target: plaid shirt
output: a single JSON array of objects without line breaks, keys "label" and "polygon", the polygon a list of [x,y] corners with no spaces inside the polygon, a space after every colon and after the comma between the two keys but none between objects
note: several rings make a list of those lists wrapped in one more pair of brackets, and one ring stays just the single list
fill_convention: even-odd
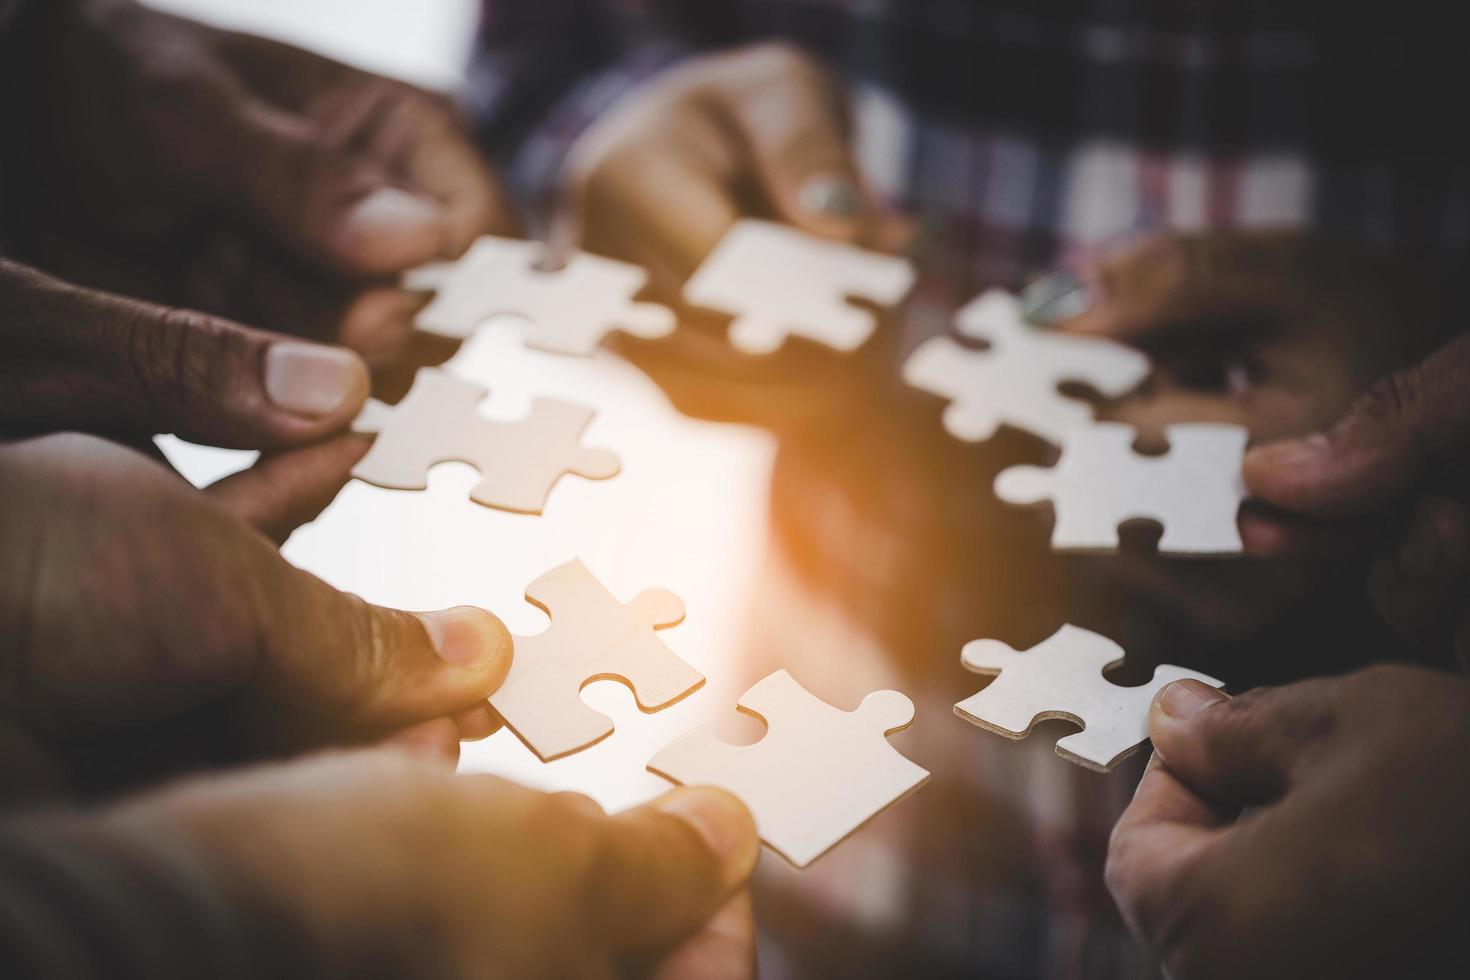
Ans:
[{"label": "plaid shirt", "polygon": [[[1356,12],[1325,2],[1114,0],[687,0],[489,0],[469,97],[484,140],[526,202],[548,207],[561,158],[580,132],[632,87],[692,53],[774,37],[794,42],[824,57],[851,82],[859,158],[879,193],[924,222],[923,285],[909,319],[930,317],[919,333],[941,328],[956,304],[989,284],[1015,288],[1033,273],[1147,230],[1291,225],[1461,264],[1470,238],[1469,167],[1454,124],[1437,117],[1438,106],[1468,89],[1454,32],[1405,8]],[[1151,976],[1157,969],[1128,939],[1102,885],[1101,866],[1111,825],[1131,794],[1142,760],[1104,778],[1058,762],[1045,738],[1018,746],[938,721],[907,734],[913,757],[935,770],[935,782],[799,876],[771,867],[763,877],[763,967],[767,975]],[[782,634],[762,638],[765,648],[804,678],[831,673],[829,637],[795,638]],[[919,679],[895,683],[914,697],[922,718],[947,718],[955,692]],[[842,670],[858,669],[845,645]]]},{"label": "plaid shirt", "polygon": [[853,82],[860,155],[870,178],[895,204],[923,218],[947,264],[973,288],[985,284],[1016,285],[1028,274],[1141,231],[1275,225],[1311,228],[1365,242],[1460,260],[1470,240],[1469,164],[1456,126],[1437,114],[1440,100],[1467,89],[1463,54],[1447,49],[1452,31],[1404,11],[1402,23],[1356,23],[1345,5],[1287,0],[1278,3],[1091,0],[1042,5],[1027,0],[674,0],[489,0],[471,98],[483,135],[527,200],[546,203],[562,155],[581,130],[631,87],[693,51],[779,36],[821,54]]}]

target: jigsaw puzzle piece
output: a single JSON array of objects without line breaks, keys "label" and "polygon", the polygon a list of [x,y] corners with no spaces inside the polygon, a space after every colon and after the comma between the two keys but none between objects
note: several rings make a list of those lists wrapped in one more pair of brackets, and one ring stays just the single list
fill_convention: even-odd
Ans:
[{"label": "jigsaw puzzle piece", "polygon": [[535,399],[527,418],[510,422],[493,421],[480,416],[478,406],[487,391],[437,369],[420,369],[409,392],[396,407],[369,400],[351,428],[356,432],[377,435],[371,448],[352,470],[354,477],[387,489],[426,490],[428,469],[442,462],[464,462],[477,468],[481,478],[471,492],[471,499],[483,505],[521,513],[540,514],[556,481],[566,472],[598,480],[616,475],[621,466],[615,453],[580,445],[581,434],[595,413],[589,408],[550,399]]},{"label": "jigsaw puzzle piece", "polygon": [[548,613],[552,623],[542,634],[515,637],[515,652],[508,678],[489,700],[508,726],[545,762],[589,747],[613,732],[611,719],[582,702],[581,688],[595,680],[617,680],[631,689],[641,710],[651,713],[677,702],[702,686],[704,677],[666,647],[653,631],[682,622],[685,607],[676,595],[661,589],[646,590],[626,605],[620,602],[576,559],[545,573],[527,587],[525,598]]},{"label": "jigsaw puzzle piece", "polygon": [[985,350],[969,349],[949,337],[935,337],[918,346],[904,366],[904,378],[912,386],[951,400],[942,417],[947,431],[961,440],[975,442],[988,440],[1003,422],[1058,444],[1069,429],[1092,422],[1093,410],[1086,402],[1063,395],[1057,387],[1064,382],[1082,382],[1108,398],[1122,397],[1142,382],[1150,370],[1148,359],[1140,352],[1114,342],[1035,328],[1024,322],[1018,298],[1001,290],[989,290],[960,310],[955,319],[958,332],[989,345]]},{"label": "jigsaw puzzle piece", "polygon": [[806,866],[875,815],[928,780],[928,773],[894,750],[885,737],[912,724],[915,706],[897,691],[871,692],[854,712],[841,711],[813,696],[782,669],[757,682],[740,700],[739,709],[764,721],[768,730],[760,742],[746,746],[729,745],[706,728],[696,729],[667,746],[649,762],[648,769],[678,784],[722,787],[742,800],[753,813],[760,838],[798,868]]},{"label": "jigsaw puzzle piece", "polygon": [[676,327],[673,313],[661,305],[634,301],[633,297],[646,286],[647,272],[634,265],[575,251],[560,270],[540,269],[546,247],[534,242],[483,235],[458,262],[431,264],[405,274],[405,286],[436,293],[414,321],[421,330],[453,338],[466,338],[487,318],[499,315],[514,315],[529,321],[526,345],[551,352],[585,356],[594,352],[608,333],[618,329],[647,339],[665,336]]},{"label": "jigsaw puzzle piece", "polygon": [[457,435],[478,418],[478,404],[487,394],[485,389],[441,371],[426,368],[417,374],[411,390],[395,407],[370,398],[351,427],[355,433],[377,435],[372,446],[352,470],[351,476],[387,489],[420,490],[427,489],[427,471],[439,462],[460,461],[475,464],[477,453],[464,447]]},{"label": "jigsaw puzzle piece", "polygon": [[539,398],[533,400],[530,413],[525,421],[503,428],[500,451],[505,458],[520,461],[514,467],[501,465],[482,473],[482,478],[471,491],[471,499],[480,504],[520,513],[541,513],[552,488],[563,474],[570,473],[590,479],[607,479],[620,472],[620,459],[608,450],[585,447],[580,444],[580,436],[595,414],[590,408],[556,400]]},{"label": "jigsaw puzzle piece", "polygon": [[1056,751],[1060,756],[1088,768],[1106,772],[1139,749],[1147,740],[1147,713],[1153,698],[1159,690],[1176,680],[1192,678],[1215,687],[1222,687],[1223,683],[1207,675],[1173,665],[1159,665],[1149,683],[1136,687],[1120,687],[1110,710],[1094,709],[1082,731],[1065,736],[1056,742]]},{"label": "jigsaw puzzle piece", "polygon": [[1119,525],[1135,518],[1158,521],[1164,529],[1158,545],[1159,554],[1199,556],[1237,554],[1243,550],[1236,519],[1245,494],[1240,470],[1249,434],[1240,426],[1201,423],[1179,424],[1164,427],[1171,448],[1163,456],[1146,456],[1133,452],[1136,430],[1120,423],[1101,423],[1071,430],[1063,440],[1061,455],[1055,467],[1015,466],[1000,472],[993,486],[998,497],[1006,502],[1025,505],[1051,500],[1055,516],[1051,542],[1054,549],[1066,551],[1112,551],[1119,546]]},{"label": "jigsaw puzzle piece", "polygon": [[685,299],[692,304],[732,315],[729,338],[737,348],[748,354],[768,354],[780,348],[788,336],[798,335],[844,352],[860,347],[878,326],[872,313],[849,302],[853,296],[881,306],[893,306],[906,295],[914,282],[914,268],[904,259],[863,250],[848,244],[825,239],[776,223],[744,219],[735,224],[683,287]]},{"label": "jigsaw puzzle piece", "polygon": [[1124,649],[1107,637],[1067,624],[1049,638],[1023,653],[999,641],[986,639],[966,643],[961,656],[962,665],[974,673],[998,675],[990,685],[954,706],[957,715],[988,731],[1016,740],[1025,737],[1039,720],[1064,719],[1083,728],[1058,740],[1056,752],[1070,761],[1098,771],[1108,771],[1147,741],[1147,710],[1156,692],[1173,681],[1190,677],[1219,688],[1223,682],[1204,674],[1173,665],[1159,665],[1149,683],[1132,688],[1111,683],[1103,672],[1124,660]]}]

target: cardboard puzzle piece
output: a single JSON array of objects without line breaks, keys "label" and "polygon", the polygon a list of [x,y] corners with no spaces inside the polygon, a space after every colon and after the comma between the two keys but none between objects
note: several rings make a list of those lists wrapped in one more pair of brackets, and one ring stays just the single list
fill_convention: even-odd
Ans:
[{"label": "cardboard puzzle piece", "polygon": [[534,399],[528,417],[512,422],[491,421],[479,415],[478,404],[487,391],[436,369],[420,369],[408,394],[394,407],[371,399],[352,426],[354,432],[377,434],[372,447],[351,471],[354,477],[387,489],[425,490],[428,470],[437,463],[455,461],[471,464],[481,472],[480,482],[471,490],[471,499],[486,506],[523,513],[540,514],[554,484],[564,472],[601,480],[616,475],[621,463],[611,451],[583,447],[578,440],[595,413],[587,407],[550,399]]},{"label": "cardboard puzzle piece", "polygon": [[913,286],[914,270],[905,259],[862,250],[849,244],[831,241],[779,224],[746,219],[737,222],[695,272],[684,287],[684,297],[689,303],[733,315],[729,336],[735,347],[748,354],[767,354],[778,350],[789,335],[796,334],[848,353],[861,346],[878,326],[872,313],[849,302],[855,296],[881,306],[897,305]]},{"label": "cardboard puzzle piece", "polygon": [[1070,430],[1063,438],[1060,459],[1054,467],[1016,466],[1002,471],[995,480],[995,492],[1001,499],[1014,504],[1031,504],[1051,499],[1056,516],[1051,541],[1056,550],[1116,550],[1119,544],[1118,525],[1132,519],[1153,519],[1163,524],[1158,553],[1193,556],[1238,554],[1243,550],[1236,519],[1245,492],[1240,469],[1248,438],[1247,430],[1235,425],[1196,423],[1171,425],[1164,428],[1171,448],[1162,456],[1145,456],[1134,452],[1135,429],[1120,423],[1100,423]]},{"label": "cardboard puzzle piece", "polygon": [[460,260],[427,265],[404,275],[404,287],[436,293],[414,320],[418,329],[453,338],[468,338],[482,321],[494,315],[519,315],[530,322],[526,345],[551,352],[585,356],[594,353],[606,335],[617,329],[648,339],[665,336],[676,328],[673,313],[664,306],[632,300],[646,284],[648,274],[637,266],[585,253],[574,253],[560,270],[548,271],[537,268],[546,251],[541,243],[485,236],[477,240]]},{"label": "cardboard puzzle piece", "polygon": [[1218,688],[1224,684],[1211,676],[1173,665],[1159,665],[1149,683],[1136,687],[1117,686],[1106,679],[1103,670],[1124,660],[1124,650],[1110,638],[1067,624],[1048,639],[1022,653],[997,640],[974,640],[964,646],[961,661],[967,669],[981,674],[999,674],[986,688],[955,705],[957,715],[988,731],[1018,740],[1026,736],[1037,721],[1060,718],[1082,726],[1084,730],[1059,739],[1055,749],[1060,756],[1092,770],[1107,771],[1147,741],[1147,711],[1156,692],[1176,679],[1193,678]]},{"label": "cardboard puzzle piece", "polygon": [[1060,382],[1082,382],[1109,398],[1119,398],[1138,386],[1150,371],[1146,355],[1116,342],[1037,328],[1024,323],[1019,299],[1005,291],[988,290],[956,313],[955,324],[961,335],[990,343],[987,350],[968,349],[950,337],[935,337],[918,346],[904,365],[904,378],[910,385],[951,400],[943,416],[945,428],[958,439],[975,442],[988,440],[1003,422],[1059,445],[1068,429],[1092,422],[1093,410],[1086,402],[1059,393]]},{"label": "cardboard puzzle piece", "polygon": [[677,624],[684,619],[684,606],[679,597],[664,589],[647,589],[625,604],[619,601],[576,559],[544,573],[527,587],[526,600],[547,612],[552,624],[540,634],[514,637],[514,658],[507,678],[488,700],[510,729],[545,762],[585,749],[611,734],[614,727],[609,717],[589,707],[581,698],[582,688],[596,680],[617,680],[631,689],[641,711],[649,714],[678,702],[704,685],[705,677],[670,650],[654,632]]},{"label": "cardboard puzzle piece", "polygon": [[679,784],[719,786],[741,799],[751,809],[761,839],[797,867],[806,866],[882,810],[927,782],[930,774],[897,752],[885,737],[912,724],[915,707],[907,697],[890,689],[869,694],[855,711],[840,711],[809,693],[783,669],[754,684],[739,701],[739,710],[767,722],[768,730],[760,742],[746,746],[730,745],[704,727],[686,734],[659,752],[649,763],[648,769]]}]

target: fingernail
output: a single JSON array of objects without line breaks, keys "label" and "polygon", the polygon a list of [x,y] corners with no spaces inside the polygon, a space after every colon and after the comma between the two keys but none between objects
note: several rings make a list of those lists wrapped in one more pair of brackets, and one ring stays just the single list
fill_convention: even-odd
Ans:
[{"label": "fingernail", "polygon": [[404,262],[421,261],[438,253],[443,230],[443,213],[439,206],[427,198],[393,187],[382,187],[348,207],[336,229],[338,247],[344,252],[371,266],[393,267]]},{"label": "fingernail", "polygon": [[264,361],[264,385],[267,396],[277,406],[293,413],[311,417],[319,417],[333,414],[349,403],[360,403],[366,396],[369,384],[366,370],[360,359],[350,351],[313,344],[284,342],[274,344],[267,350]]},{"label": "fingernail", "polygon": [[379,233],[410,233],[427,226],[437,227],[442,217],[442,210],[431,201],[419,195],[393,187],[383,187],[369,194],[351,206],[345,217],[345,223],[362,232]]},{"label": "fingernail", "polygon": [[1252,449],[1249,453],[1254,462],[1280,466],[1298,466],[1317,462],[1323,459],[1328,453],[1330,446],[1327,436],[1322,433],[1314,433],[1303,438],[1263,446]]},{"label": "fingernail", "polygon": [[864,211],[863,197],[854,183],[847,178],[833,175],[819,175],[805,180],[798,191],[798,204],[802,211],[811,216],[849,224],[856,223]]},{"label": "fingernail", "polygon": [[1034,325],[1048,327],[1080,315],[1093,305],[1093,291],[1087,280],[1071,269],[1057,268],[1034,280],[1023,290],[1020,300],[1023,319]]},{"label": "fingernail", "polygon": [[696,830],[710,849],[724,864],[731,878],[730,884],[745,877],[754,861],[758,846],[752,818],[747,809],[732,795],[724,791],[708,787],[684,787],[667,794],[652,803],[655,809],[686,821]]},{"label": "fingernail", "polygon": [[503,656],[510,641],[505,629],[498,619],[484,610],[471,606],[458,606],[448,609],[414,614],[423,624],[433,646],[438,654],[445,662],[458,667],[475,668],[486,666],[497,660],[509,660]]},{"label": "fingernail", "polygon": [[1228,698],[1223,692],[1194,679],[1186,679],[1172,683],[1163,689],[1159,703],[1164,713],[1172,718],[1182,720],[1187,719],[1209,706]]}]

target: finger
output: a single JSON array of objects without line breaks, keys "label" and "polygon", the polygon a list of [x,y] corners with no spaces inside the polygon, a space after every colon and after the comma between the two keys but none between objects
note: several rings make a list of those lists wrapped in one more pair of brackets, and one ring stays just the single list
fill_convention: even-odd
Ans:
[{"label": "finger", "polygon": [[412,755],[426,760],[441,762],[452,768],[458,761],[460,752],[459,731],[453,720],[446,718],[437,718],[403,728],[382,739],[379,744],[400,748]]},{"label": "finger", "polygon": [[455,713],[485,700],[505,679],[513,653],[512,641],[502,622],[485,610],[464,606],[433,612],[409,613],[369,604],[290,565],[274,551],[261,550],[255,556],[254,582],[240,584],[253,599],[258,652],[255,686],[278,699],[357,724],[386,726],[403,725]]},{"label": "finger", "polygon": [[1470,399],[1464,395],[1470,382],[1470,334],[1451,343],[1425,361],[1382,380],[1357,399],[1344,416],[1326,432],[1255,448],[1246,453],[1243,472],[1247,487],[1254,495],[1277,506],[1315,516],[1337,517],[1365,512],[1401,495],[1439,468],[1464,470],[1467,447],[1470,443]]},{"label": "finger", "polygon": [[448,107],[427,96],[416,94],[404,101],[413,134],[410,150],[403,165],[403,171],[409,184],[432,196],[442,206],[446,231],[440,252],[451,257],[461,255],[477,237],[484,234],[516,235],[521,233],[522,225],[510,195],[466,136],[465,128]]},{"label": "finger", "polygon": [[550,234],[549,246],[554,258],[560,259],[571,245],[639,264],[649,271],[652,292],[672,297],[740,216],[726,178],[734,161],[719,159],[728,141],[708,117],[694,115],[678,133],[670,135],[652,152],[642,145],[620,144],[608,147],[620,135],[612,129],[592,132],[568,160],[568,182]]},{"label": "finger", "polygon": [[695,934],[661,957],[653,969],[636,971],[641,975],[645,973],[657,980],[747,980],[756,976],[755,922],[751,893],[747,890],[741,890]]},{"label": "finger", "polygon": [[666,949],[698,932],[748,878],[754,867],[759,847],[752,817],[742,804],[726,792],[706,787],[687,787],[673,791],[650,804],[619,815],[600,825],[598,877],[589,900],[589,920],[603,924],[616,950],[629,955]]},{"label": "finger", "polygon": [[440,255],[449,232],[442,206],[427,195],[395,185],[391,173],[375,161],[330,141],[314,121],[260,101],[237,85],[221,84],[213,95],[210,130],[193,136],[200,153],[186,174],[204,195],[245,223],[260,229],[296,254],[327,269],[353,276],[385,274],[402,270]]},{"label": "finger", "polygon": [[368,393],[368,373],[362,361],[349,351],[269,334],[214,317],[75,287],[0,259],[0,302],[19,313],[0,327],[8,357],[0,365],[0,421],[6,428],[38,432],[68,429],[139,435],[171,432],[189,440],[223,447],[272,449],[316,441],[341,429],[358,413]]},{"label": "finger", "polygon": [[459,741],[479,741],[496,733],[503,725],[503,719],[486,703],[480,703],[457,713],[453,719],[457,727]]},{"label": "finger", "polygon": [[271,240],[230,229],[217,229],[210,237],[191,269],[189,279],[191,294],[202,308],[283,333],[342,344],[361,355],[370,365],[390,363],[407,347],[413,335],[413,319],[428,297],[387,284],[347,283],[324,275],[281,251]]},{"label": "finger", "polygon": [[1369,578],[1369,593],[1380,615],[1400,635],[1413,639],[1422,638],[1440,626],[1446,626],[1445,617],[1459,612],[1470,558],[1470,521],[1461,505],[1444,497],[1425,497],[1417,501],[1407,528],[1396,551],[1376,564]]},{"label": "finger", "polygon": [[1092,299],[1086,311],[1061,323],[1065,329],[1135,340],[1177,329],[1196,331],[1291,302],[1293,296],[1287,271],[1303,248],[1301,235],[1284,232],[1211,233],[1207,234],[1157,234],[1100,259],[1083,273]]},{"label": "finger", "polygon": [[1161,926],[1176,909],[1177,897],[1203,852],[1222,838],[1230,819],[1171,773],[1156,753],[1150,760],[1133,799],[1116,824],[1110,838],[1105,871],[1106,884],[1133,931],[1151,939],[1159,935]]},{"label": "finger", "polygon": [[250,468],[224,478],[209,486],[206,492],[238,518],[278,543],[284,542],[295,529],[315,519],[331,502],[349,479],[351,469],[371,445],[360,437],[344,436],[326,442],[261,458]]},{"label": "finger", "polygon": [[510,198],[467,135],[465,126],[448,100],[401,83],[375,76],[311,52],[245,35],[230,35],[223,44],[233,64],[248,78],[252,87],[274,103],[320,121],[324,139],[329,145],[356,148],[399,182],[437,202],[442,209],[444,234],[439,253],[445,257],[457,257],[480,233],[518,234],[521,226]]},{"label": "finger", "polygon": [[1367,551],[1382,533],[1382,528],[1371,522],[1359,521],[1318,521],[1293,515],[1271,508],[1262,508],[1247,500],[1238,522],[1245,554],[1259,558],[1320,557],[1339,557]]},{"label": "finger", "polygon": [[739,78],[756,80],[734,85],[727,104],[747,149],[758,182],[777,217],[816,234],[847,240],[860,238],[877,217],[851,149],[845,106],[836,80],[816,62],[794,48],[772,45],[737,56],[743,68]]},{"label": "finger", "polygon": [[1256,689],[1236,698],[1193,679],[1172,682],[1156,695],[1149,710],[1149,734],[1157,754],[1175,777],[1215,803],[1232,806],[1260,805],[1274,801],[1286,791],[1298,762],[1311,748],[1325,721],[1329,720],[1328,681],[1310,681],[1279,688]]}]

